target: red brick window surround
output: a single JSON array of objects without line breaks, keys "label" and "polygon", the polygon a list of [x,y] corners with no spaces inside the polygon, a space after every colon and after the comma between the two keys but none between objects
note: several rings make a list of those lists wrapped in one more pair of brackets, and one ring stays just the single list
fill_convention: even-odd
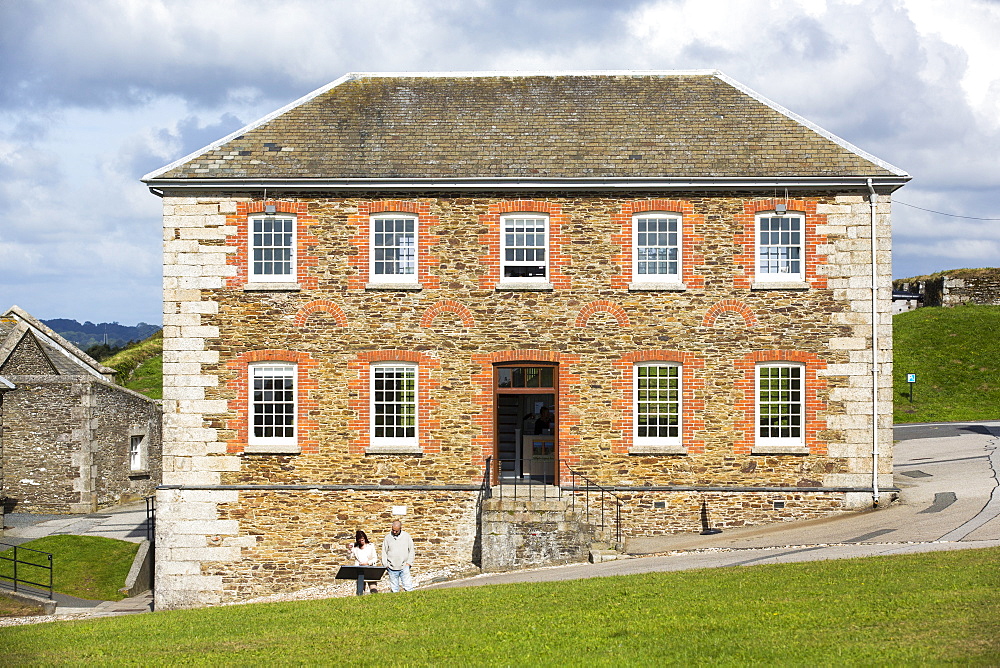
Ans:
[{"label": "red brick window surround", "polygon": [[[485,270],[478,280],[482,289],[502,288],[506,285],[531,288],[530,283],[537,283],[537,289],[570,289],[570,278],[563,272],[570,259],[562,252],[568,241],[567,233],[569,218],[563,213],[560,205],[553,202],[529,200],[501,201],[490,205],[486,214],[479,215],[480,222],[488,231],[480,236],[480,245],[488,251],[479,259]],[[501,272],[501,255],[504,251],[502,221],[506,214],[546,214],[547,249],[546,253],[547,271],[547,280],[525,279],[504,279]]]},{"label": "red brick window surround", "polygon": [[[691,353],[674,350],[644,350],[627,354],[613,363],[617,371],[615,385],[617,399],[613,403],[614,410],[620,417],[613,426],[623,436],[612,443],[612,452],[620,454],[665,454],[670,455],[699,453],[704,452],[704,442],[694,435],[703,432],[705,425],[702,416],[705,408],[704,381],[697,371],[704,368],[704,360]],[[656,445],[636,442],[636,394],[636,365],[656,362],[678,366],[680,371],[680,438],[675,442]]]},{"label": "red brick window surround", "polygon": [[[318,241],[310,229],[319,221],[308,213],[308,203],[269,200],[264,201],[238,202],[236,213],[227,215],[227,225],[236,229],[236,234],[228,237],[226,243],[236,249],[235,253],[227,255],[227,264],[236,268],[236,274],[226,279],[227,288],[262,287],[279,290],[309,289],[318,286],[318,278],[314,271],[318,261],[314,251]],[[259,276],[251,276],[250,266],[253,261],[253,233],[250,227],[251,219],[268,211],[267,207],[274,207],[273,218],[280,219],[294,216],[294,244],[291,260],[294,280],[283,278],[271,281]],[[264,220],[271,216],[263,215]]]},{"label": "red brick window surround", "polygon": [[[438,259],[430,254],[430,242],[434,229],[439,223],[439,216],[431,214],[431,200],[406,201],[401,200],[358,201],[357,213],[348,217],[348,224],[359,232],[349,240],[357,252],[348,261],[355,272],[348,277],[348,288],[356,290],[371,289],[433,289],[439,287],[439,278],[431,272]],[[392,214],[400,214],[399,219],[415,218],[415,251],[416,273],[409,277],[401,276],[399,280],[386,276],[373,276],[372,252],[375,241],[377,219],[393,218]]]},{"label": "red brick window surround", "polygon": [[[351,379],[348,385],[350,395],[349,404],[354,416],[349,425],[355,436],[348,444],[349,453],[360,456],[366,454],[407,455],[436,454],[441,452],[441,440],[430,438],[432,434],[440,428],[440,420],[436,417],[439,404],[440,381],[432,373],[440,367],[440,362],[431,356],[417,352],[401,350],[385,350],[362,353],[348,363]],[[377,439],[373,429],[373,401],[382,402],[386,397],[377,397],[373,369],[374,365],[384,365],[414,368],[415,375],[416,438],[406,443],[399,441],[391,443]]]},{"label": "red brick window surround", "polygon": [[[313,416],[319,406],[314,394],[319,385],[312,375],[319,364],[308,354],[285,350],[257,350],[247,352],[226,364],[234,374],[226,386],[234,396],[228,403],[232,417],[227,423],[227,427],[234,433],[234,437],[227,441],[227,452],[231,454],[247,453],[278,454],[318,453],[318,444],[311,434],[317,425]],[[295,400],[295,444],[251,444],[250,431],[252,427],[254,392],[252,366],[261,363],[269,363],[294,365],[296,375],[294,384]]]},{"label": "red brick window surround", "polygon": [[[740,231],[735,240],[741,251],[734,259],[735,266],[734,287],[749,289],[778,289],[796,287],[823,289],[827,288],[827,277],[818,272],[818,268],[826,263],[827,257],[816,252],[819,247],[828,243],[827,235],[817,233],[817,226],[826,225],[826,214],[817,214],[817,200],[788,200],[779,198],[743,202],[743,213],[736,216]],[[779,207],[786,207],[789,216],[797,216],[803,219],[801,244],[803,269],[801,274],[784,281],[777,279],[778,274],[763,278],[758,269],[759,220],[761,215],[777,211]]]},{"label": "red brick window surround", "polygon": [[[620,252],[613,259],[621,271],[612,278],[611,287],[617,289],[699,288],[704,286],[704,275],[695,272],[695,268],[704,263],[704,256],[699,250],[705,237],[695,231],[704,229],[704,214],[696,213],[692,203],[685,200],[650,199],[624,202],[613,220],[620,232],[612,235],[612,242],[619,246]],[[662,214],[661,218],[679,218],[679,274],[660,278],[640,277],[637,272],[636,261],[636,245],[639,240],[636,234],[637,221],[644,214]]]},{"label": "red brick window surround", "polygon": [[[740,435],[734,444],[734,454],[800,454],[826,455],[828,444],[818,436],[827,429],[825,415],[827,403],[820,399],[820,390],[826,389],[826,381],[816,373],[826,368],[827,362],[815,355],[795,350],[771,350],[753,352],[735,360],[733,365],[742,374],[736,385],[743,395],[734,408],[740,417],[735,426]],[[799,396],[792,396],[787,399],[799,399],[801,404],[802,433],[800,444],[793,444],[790,439],[787,446],[778,444],[773,439],[759,439],[758,434],[758,367],[777,368],[795,366],[801,369],[800,378]],[[781,384],[775,383],[770,387],[777,388]],[[787,398],[782,396],[778,401],[783,401]]]}]

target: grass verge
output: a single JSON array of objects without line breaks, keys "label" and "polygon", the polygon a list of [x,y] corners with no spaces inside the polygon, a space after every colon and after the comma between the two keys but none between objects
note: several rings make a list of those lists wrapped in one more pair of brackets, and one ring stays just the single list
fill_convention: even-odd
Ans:
[{"label": "grass verge", "polygon": [[[953,308],[927,307],[895,315],[893,319],[894,345],[894,423],[901,423],[1000,419],[1000,306],[967,305]],[[909,399],[909,385],[906,381],[909,373],[916,373],[912,405]]]},{"label": "grass verge", "polygon": [[40,615],[44,613],[44,609],[39,605],[30,604],[21,600],[12,598],[0,592],[0,617],[20,617]]},{"label": "grass verge", "polygon": [[872,558],[612,577],[578,581],[475,587],[315,601],[223,607],[0,629],[8,665],[69,663],[238,665],[363,663],[375,665],[690,665],[891,665],[954,662],[990,666],[1000,662],[1000,569],[996,569],[1000,548]]},{"label": "grass verge", "polygon": [[[94,536],[53,535],[25,543],[19,547],[51,553],[53,557],[53,587],[55,591],[79,598],[94,600],[120,600],[124,597],[118,590],[123,587],[138,548],[138,544],[114,539]],[[47,569],[30,565],[18,564],[18,577],[36,582],[48,582],[49,573]],[[47,561],[43,555],[19,549],[18,559],[47,566]],[[0,561],[0,572],[10,578],[14,569],[11,561]],[[9,549],[2,553],[4,557],[11,557],[14,549]]]},{"label": "grass verge", "polygon": [[162,398],[162,358],[163,336],[161,329],[143,341],[128,347],[103,361],[102,364],[116,370],[116,381],[124,386],[156,399]]}]

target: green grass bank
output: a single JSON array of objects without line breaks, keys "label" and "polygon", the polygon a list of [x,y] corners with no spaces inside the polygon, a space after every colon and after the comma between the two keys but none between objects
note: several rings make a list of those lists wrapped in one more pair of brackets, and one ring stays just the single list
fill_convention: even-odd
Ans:
[{"label": "green grass bank", "polygon": [[[89,600],[120,600],[125,597],[117,590],[123,587],[139,546],[135,543],[97,536],[51,535],[19,545],[18,559],[29,563],[18,564],[18,577],[38,583],[48,583],[49,571],[41,567],[48,564],[46,557],[38,552],[52,553],[52,565],[53,589],[57,592]],[[13,573],[13,561],[0,560],[0,573],[9,579]],[[13,548],[0,552],[0,556],[12,558]]]},{"label": "green grass bank", "polygon": [[557,665],[576,666],[665,665],[910,665],[948,663],[991,666],[1000,663],[1000,548],[886,557],[611,577],[568,582],[488,586],[300,602],[232,606],[0,629],[7,665],[97,664],[102,665],[334,665]]},{"label": "green grass bank", "polygon": [[[953,308],[929,307],[895,315],[893,319],[894,350],[894,423],[901,423],[1000,419],[1000,306],[967,305]],[[916,373],[911,405],[907,380],[909,373]]]}]

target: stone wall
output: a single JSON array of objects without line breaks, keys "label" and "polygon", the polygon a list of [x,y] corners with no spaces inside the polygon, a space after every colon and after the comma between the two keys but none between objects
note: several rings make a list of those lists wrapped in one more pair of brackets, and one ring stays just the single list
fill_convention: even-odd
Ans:
[{"label": "stone wall", "polygon": [[[630,193],[613,197],[547,194],[516,202],[499,195],[364,198],[304,196],[268,203],[298,216],[299,272],[296,285],[251,286],[246,281],[246,214],[263,209],[264,201],[212,198],[164,198],[164,483],[176,487],[158,493],[158,605],[181,607],[243,597],[264,589],[292,589],[324,576],[323,540],[337,532],[365,522],[387,523],[389,498],[376,510],[345,508],[324,485],[392,485],[415,506],[446,492],[411,488],[477,484],[493,447],[494,363],[516,361],[557,364],[559,460],[607,486],[628,490],[646,485],[695,489],[628,496],[626,532],[688,531],[693,509],[709,497],[713,523],[732,526],[811,516],[870,505],[872,434],[870,207],[861,195],[813,192],[788,205],[807,214],[807,283],[767,288],[753,281],[753,216],[775,202],[745,194],[675,193],[668,202]],[[768,360],[801,362],[806,367],[807,449],[794,455],[753,451],[753,365]],[[420,368],[419,453],[377,454],[367,451],[368,367],[377,360],[414,361]],[[631,441],[631,365],[646,359],[682,362],[685,408],[682,451],[658,454],[635,450]],[[300,393],[298,453],[262,454],[247,447],[247,367],[259,359],[297,362]],[[552,222],[553,290],[546,291],[497,290],[493,236],[500,211],[546,211]],[[631,211],[665,209],[685,212],[684,289],[649,291],[628,289]],[[420,210],[421,290],[367,288],[367,212]],[[879,482],[891,487],[891,355],[889,202],[878,204]],[[411,533],[426,545],[438,531],[455,538],[440,558],[453,572],[473,567],[471,495],[458,515],[447,511],[429,527],[418,514]],[[286,494],[269,486],[316,486],[316,495]]]},{"label": "stone wall", "polygon": [[[161,411],[157,403],[142,395],[120,387],[98,383],[94,385],[96,423],[94,433],[95,448],[93,458],[98,471],[96,492],[98,506],[103,507],[139,500],[154,493],[156,487],[162,479],[162,452]],[[131,470],[130,447],[132,437],[142,437],[144,466],[137,470]]]},{"label": "stone wall", "polygon": [[984,268],[959,270],[929,277],[898,279],[893,282],[894,289],[921,294],[924,298],[920,306],[940,306],[949,307],[967,304],[1000,305],[1000,268]]}]

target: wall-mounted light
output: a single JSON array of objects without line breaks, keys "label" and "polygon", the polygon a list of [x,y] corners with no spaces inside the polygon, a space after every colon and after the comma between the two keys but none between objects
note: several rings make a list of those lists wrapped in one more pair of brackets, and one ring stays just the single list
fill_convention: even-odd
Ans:
[{"label": "wall-mounted light", "polygon": [[778,215],[784,215],[787,211],[787,205],[783,203],[775,205],[775,213]]},{"label": "wall-mounted light", "polygon": [[276,206],[274,205],[265,205],[264,209],[264,213],[267,215],[272,215],[276,214]]}]

